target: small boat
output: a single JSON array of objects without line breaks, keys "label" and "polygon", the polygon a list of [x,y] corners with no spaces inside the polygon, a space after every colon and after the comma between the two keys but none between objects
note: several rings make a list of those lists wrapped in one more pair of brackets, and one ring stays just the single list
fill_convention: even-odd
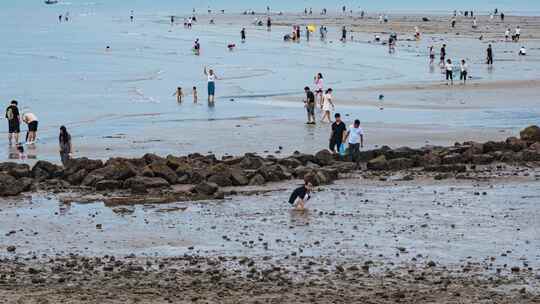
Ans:
[{"label": "small boat", "polygon": [[44,3],[50,5],[59,3],[58,2],[58,0],[45,0]]}]

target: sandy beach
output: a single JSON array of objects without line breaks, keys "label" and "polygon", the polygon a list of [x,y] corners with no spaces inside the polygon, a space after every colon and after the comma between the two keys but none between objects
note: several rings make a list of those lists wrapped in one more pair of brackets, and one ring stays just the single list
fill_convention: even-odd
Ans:
[{"label": "sandy beach", "polygon": [[[0,49],[0,67],[7,75],[0,85],[0,100],[18,100],[21,112],[34,112],[39,119],[38,143],[24,146],[24,157],[7,141],[7,128],[0,131],[0,303],[496,303],[540,303],[540,195],[540,142],[538,90],[540,83],[540,17],[532,11],[508,12],[504,21],[485,12],[477,13],[478,28],[472,29],[472,19],[457,15],[455,29],[450,26],[452,11],[412,11],[369,10],[363,19],[357,6],[352,14],[335,9],[321,17],[317,1],[313,15],[302,14],[299,7],[280,2],[270,12],[272,30],[253,22],[268,18],[262,7],[251,16],[233,2],[222,14],[214,3],[211,14],[198,7],[192,30],[182,26],[191,14],[185,3],[133,3],[134,9],[119,3],[73,2],[35,7],[20,3],[0,8],[0,36],[6,37]],[[330,124],[319,122],[322,112],[316,108],[317,124],[307,125],[304,86],[314,87],[314,74],[324,73],[324,88],[333,88],[333,103],[348,127],[358,118],[364,131],[364,146],[358,154],[335,155],[327,151],[331,132]],[[470,66],[467,84],[448,85],[438,64],[439,49],[444,43],[453,62],[465,59]],[[307,179],[315,186],[305,211],[296,211],[286,200]],[[61,166],[57,130],[66,125],[73,143],[73,160]],[[216,70],[216,104],[208,104],[206,67]],[[519,25],[522,31],[520,43],[505,41],[504,32]],[[297,24],[302,30],[300,43],[282,40]],[[398,34],[396,53],[389,54],[386,42],[392,32]],[[494,45],[495,65],[484,64],[487,45]],[[434,45],[436,64],[428,64],[428,47]],[[319,26],[329,27],[326,40],[319,39]],[[306,41],[304,29],[310,24],[317,28]],[[347,42],[339,42],[342,25],[347,27]],[[201,44],[199,57],[191,49],[196,38]],[[174,93],[181,86],[185,96],[179,104]],[[247,41],[240,42],[240,29],[246,27]],[[517,56],[520,46],[527,46],[527,56]],[[198,103],[193,102],[192,87],[198,90]],[[421,33],[421,40],[414,39],[415,26]],[[379,22],[379,15],[388,15],[388,22]],[[459,79],[459,64],[453,70]]]}]

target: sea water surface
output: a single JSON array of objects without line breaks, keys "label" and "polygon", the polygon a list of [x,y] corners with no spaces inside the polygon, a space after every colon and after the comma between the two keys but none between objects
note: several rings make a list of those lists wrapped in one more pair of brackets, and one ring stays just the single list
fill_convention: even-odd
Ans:
[{"label": "sea water surface", "polygon": [[[265,11],[266,2],[254,7],[246,1],[77,1],[62,1],[56,5],[46,5],[39,1],[1,1],[0,8],[0,69],[3,73],[0,89],[0,99],[6,104],[12,99],[18,99],[22,109],[34,112],[40,120],[40,141],[55,142],[59,125],[66,124],[75,135],[97,138],[108,135],[135,131],[144,134],[146,127],[158,125],[164,129],[188,132],[192,121],[208,121],[208,133],[197,135],[203,138],[211,136],[212,120],[233,120],[245,118],[284,118],[304,120],[302,104],[273,103],[271,99],[260,102],[258,97],[300,94],[306,85],[312,85],[312,76],[318,72],[324,72],[327,86],[333,87],[338,97],[343,90],[373,86],[438,81],[443,76],[437,71],[429,71],[426,61],[427,45],[443,43],[443,37],[431,36],[419,43],[401,42],[397,55],[389,56],[384,46],[369,44],[372,35],[356,35],[356,42],[338,43],[339,32],[338,28],[329,28],[329,40],[323,43],[317,39],[296,44],[282,42],[282,38],[291,28],[275,26],[270,32],[246,23],[249,39],[244,45],[239,42],[240,26],[226,21],[230,17],[215,15],[216,25],[200,22],[191,30],[169,25],[169,16],[173,14],[181,18],[190,14],[193,6],[200,10],[209,7],[240,11],[249,8]],[[427,124],[442,123],[455,126],[521,127],[539,121],[540,109],[506,109],[494,111],[467,111],[450,115],[442,111],[420,110],[390,110],[383,112],[360,106],[356,107],[342,107],[354,116],[361,116],[364,121],[404,124]],[[526,62],[515,61],[515,44],[497,44],[496,55],[499,61],[494,71],[483,66],[485,43],[477,40],[460,39],[451,42],[448,52],[454,58],[468,58],[474,78],[495,80],[532,79],[540,77],[537,42],[529,42],[530,55]],[[497,7],[501,9],[529,9],[532,13],[540,4],[536,1],[475,1],[473,7],[468,3],[451,3],[458,8],[468,5],[470,9]],[[430,1],[415,1],[406,5],[401,1],[377,1],[381,9],[408,10],[447,10],[451,8],[435,5]],[[204,65],[213,68],[221,79],[217,83],[217,106],[206,106],[206,79],[203,73]],[[307,6],[308,2],[300,1],[289,5],[284,1],[269,1],[271,9],[291,11]],[[186,104],[179,107],[172,95],[178,85],[184,89]],[[194,56],[191,50],[193,41],[199,38],[203,49],[201,56]],[[195,85],[199,93],[199,104],[192,106],[190,92]],[[58,23],[58,14],[70,14],[70,22]],[[314,7],[331,6],[322,1],[309,2]],[[228,52],[227,43],[237,43],[235,52]],[[129,14],[134,9],[135,22],[129,22]],[[366,7],[378,8],[372,1]],[[381,92],[373,92],[374,99]],[[336,10],[341,6],[332,3]]]}]

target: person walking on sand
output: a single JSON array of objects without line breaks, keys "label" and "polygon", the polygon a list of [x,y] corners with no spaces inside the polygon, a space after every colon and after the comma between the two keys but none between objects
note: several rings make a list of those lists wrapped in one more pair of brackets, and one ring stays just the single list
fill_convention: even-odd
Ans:
[{"label": "person walking on sand", "polygon": [[335,108],[334,104],[332,100],[333,99],[332,94],[333,90],[330,88],[328,89],[327,89],[323,97],[323,106],[322,108],[323,114],[321,118],[321,122],[325,122],[331,123],[331,113]]},{"label": "person walking on sand", "polygon": [[429,49],[429,64],[432,65],[434,64],[435,56],[434,46],[430,46]]},{"label": "person walking on sand", "polygon": [[486,52],[487,59],[486,60],[486,64],[490,66],[494,65],[493,64],[493,51],[492,46],[493,45],[489,44],[487,49]]},{"label": "person walking on sand", "polygon": [[440,50],[440,66],[443,67],[444,67],[446,56],[446,44],[443,44]]},{"label": "person walking on sand", "polygon": [[527,48],[526,50],[525,46],[522,46],[519,51],[518,54],[520,56],[526,56],[527,52]]},{"label": "person walking on sand", "polygon": [[304,89],[306,95],[306,99],[304,99],[304,105],[306,109],[307,115],[307,120],[306,124],[316,124],[315,113],[315,96],[308,86],[307,88],[307,85]]},{"label": "person walking on sand", "polygon": [[66,127],[61,125],[60,130],[59,141],[60,155],[61,161],[64,166],[65,167],[70,159],[71,159],[73,149],[72,148],[72,143],[71,136],[67,131]]},{"label": "person walking on sand", "polygon": [[195,86],[193,86],[192,94],[193,98],[193,102],[195,105],[198,101],[198,96],[197,87]]},{"label": "person walking on sand", "polygon": [[356,119],[349,129],[346,133],[344,140],[348,140],[348,151],[352,161],[356,161],[356,157],[360,151],[360,150],[364,145],[364,132],[360,125],[361,125],[360,120]]},{"label": "person walking on sand", "polygon": [[451,27],[454,28],[455,28],[456,22],[456,18],[454,17],[452,17],[451,22]]},{"label": "person walking on sand", "polygon": [[463,59],[460,64],[460,80],[462,81],[463,85],[465,85],[467,80],[468,74],[468,66],[465,60]]},{"label": "person walking on sand", "polygon": [[339,153],[343,140],[346,131],[346,127],[345,123],[341,120],[341,116],[338,112],[335,115],[335,121],[331,126],[331,132],[329,140],[329,148],[331,152],[335,153]]},{"label": "person walking on sand", "polygon": [[244,28],[242,28],[241,33],[241,39],[242,43],[244,43],[246,39],[246,29]]},{"label": "person walking on sand", "polygon": [[323,103],[323,96],[324,90],[323,92],[324,86],[323,76],[322,73],[317,73],[315,77],[314,78],[314,83],[316,88],[315,90],[315,94],[318,99],[321,110],[322,109]]},{"label": "person walking on sand", "polygon": [[510,28],[507,28],[504,35],[505,35],[505,41],[508,42],[510,38]]},{"label": "person walking on sand", "polygon": [[295,207],[296,211],[301,211],[305,210],[305,203],[310,200],[311,196],[311,192],[313,187],[313,185],[311,181],[307,179],[304,180],[304,185],[295,189],[292,193],[289,199],[289,204],[290,204]]},{"label": "person walking on sand", "polygon": [[15,144],[19,144],[20,127],[20,123],[21,119],[20,114],[18,107],[18,103],[16,100],[12,100],[9,106],[6,108],[5,117],[8,121],[8,134],[9,146],[13,146],[13,139]]},{"label": "person walking on sand", "polygon": [[215,81],[220,78],[218,78],[215,74],[212,68],[207,70],[206,65],[204,68],[204,74],[205,76],[206,74],[208,83],[207,82],[208,94],[208,102],[210,103],[214,103],[215,87]]},{"label": "person walking on sand", "polygon": [[310,41],[310,32],[309,27],[306,26],[305,30],[306,36],[306,40],[309,41]]},{"label": "person walking on sand", "polygon": [[343,26],[342,29],[341,41],[344,42],[348,41],[347,40],[347,30],[345,26]]},{"label": "person walking on sand", "polygon": [[272,20],[270,16],[268,16],[267,19],[267,30],[270,31],[272,26]]},{"label": "person walking on sand", "polygon": [[445,65],[446,75],[447,86],[448,84],[449,86],[449,81],[452,86],[453,84],[453,69],[454,67],[452,63],[451,59],[448,59]]},{"label": "person walking on sand", "polygon": [[184,96],[183,92],[181,87],[177,87],[177,89],[173,94],[173,96],[176,96],[177,103],[182,103],[182,100]]},{"label": "person walking on sand", "polygon": [[36,115],[30,112],[25,112],[22,117],[22,121],[26,123],[28,128],[28,133],[26,143],[31,144],[35,143],[37,136],[38,124],[38,120]]}]

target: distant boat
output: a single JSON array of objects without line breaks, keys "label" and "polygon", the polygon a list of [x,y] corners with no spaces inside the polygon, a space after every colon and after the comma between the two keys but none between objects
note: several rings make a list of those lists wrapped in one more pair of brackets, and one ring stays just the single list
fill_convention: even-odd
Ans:
[{"label": "distant boat", "polygon": [[59,3],[58,2],[58,0],[45,0],[44,3],[50,5]]}]

